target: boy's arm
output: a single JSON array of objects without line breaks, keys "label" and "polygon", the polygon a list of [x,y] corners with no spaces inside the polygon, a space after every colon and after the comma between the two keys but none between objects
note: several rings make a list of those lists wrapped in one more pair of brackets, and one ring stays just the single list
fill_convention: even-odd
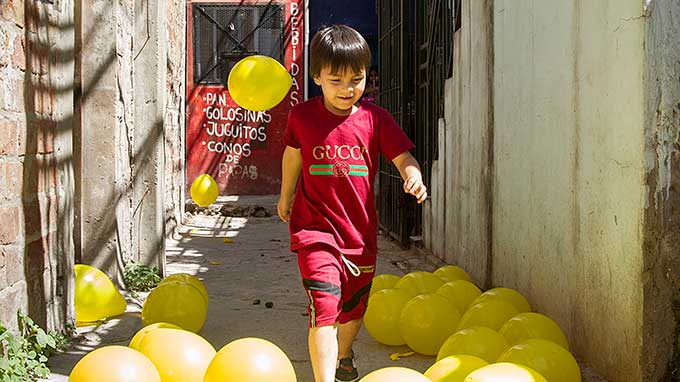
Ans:
[{"label": "boy's arm", "polygon": [[302,161],[300,150],[286,145],[282,160],[282,172],[281,193],[277,208],[278,214],[282,221],[288,222],[296,186],[301,169]]},{"label": "boy's arm", "polygon": [[416,197],[418,203],[422,203],[427,197],[427,189],[422,180],[422,174],[417,160],[407,151],[395,157],[392,161],[398,170],[401,176],[404,180],[404,191]]}]

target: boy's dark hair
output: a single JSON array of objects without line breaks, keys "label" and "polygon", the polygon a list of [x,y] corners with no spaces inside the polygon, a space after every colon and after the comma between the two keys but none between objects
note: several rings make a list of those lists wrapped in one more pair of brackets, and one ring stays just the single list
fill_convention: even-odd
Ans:
[{"label": "boy's dark hair", "polygon": [[318,77],[322,68],[330,65],[331,73],[339,73],[343,70],[350,69],[354,72],[359,72],[363,69],[368,69],[371,64],[371,54],[370,49],[365,39],[354,29],[345,25],[333,25],[328,27],[324,27],[315,34],[310,44],[310,68],[312,77]]}]

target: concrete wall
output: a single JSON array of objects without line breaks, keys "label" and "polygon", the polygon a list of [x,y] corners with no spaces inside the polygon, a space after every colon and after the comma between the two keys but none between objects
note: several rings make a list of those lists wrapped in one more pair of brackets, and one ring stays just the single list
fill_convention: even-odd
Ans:
[{"label": "concrete wall", "polygon": [[528,2],[496,1],[494,12],[494,139],[493,284],[516,288],[525,294],[537,310],[555,318],[565,331],[575,352],[614,381],[638,381],[641,376],[640,364],[642,328],[642,227],[644,208],[644,88],[643,84],[644,36],[643,3],[637,0],[622,1]]},{"label": "concrete wall", "polygon": [[[438,257],[467,269],[479,285],[515,287],[529,299],[535,310],[553,317],[567,333],[573,352],[612,382],[658,381],[670,370],[680,367],[680,353],[670,365],[680,320],[678,307],[680,231],[680,197],[678,193],[680,117],[680,40],[680,4],[675,1],[606,0],[561,2],[497,0],[493,2],[462,0],[462,28],[454,34],[454,75],[445,83],[446,100],[444,145],[440,144],[437,175],[446,174],[433,185],[432,207],[424,217],[424,232],[430,234],[430,248]],[[444,224],[446,244],[443,251],[433,232]],[[447,206],[445,211],[434,208],[434,203]]]},{"label": "concrete wall", "polygon": [[680,23],[680,2],[672,0],[650,1],[646,14],[645,57],[645,116],[644,123],[645,145],[645,211],[643,232],[644,242],[643,274],[643,307],[642,364],[648,366],[643,369],[643,380],[658,381],[664,374],[677,376],[680,365],[680,350],[677,346],[680,329],[680,255],[680,167]]},{"label": "concrete wall", "polygon": [[119,283],[124,263],[133,260],[162,266],[166,223],[180,220],[183,177],[183,90],[185,42],[185,5],[183,1],[99,0],[57,0],[53,4],[37,1],[5,0],[0,3],[0,224],[0,324],[15,328],[17,309],[27,313],[43,326],[58,328],[73,320],[73,264],[81,262],[98,266]]}]

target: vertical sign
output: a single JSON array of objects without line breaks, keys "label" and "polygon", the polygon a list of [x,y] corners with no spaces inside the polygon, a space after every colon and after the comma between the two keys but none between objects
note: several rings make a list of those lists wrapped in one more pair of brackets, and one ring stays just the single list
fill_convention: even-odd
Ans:
[{"label": "vertical sign", "polygon": [[[188,2],[188,12],[186,160],[186,179],[187,195],[194,179],[201,174],[210,174],[218,183],[221,195],[237,195],[277,194],[280,190],[281,158],[284,147],[282,138],[290,108],[302,100],[303,72],[303,0],[271,1],[239,1],[234,2],[214,1]],[[292,87],[282,102],[270,110],[259,112],[249,111],[238,106],[231,97],[226,86],[227,71],[240,59],[253,54],[268,55],[280,61],[293,77]]]}]

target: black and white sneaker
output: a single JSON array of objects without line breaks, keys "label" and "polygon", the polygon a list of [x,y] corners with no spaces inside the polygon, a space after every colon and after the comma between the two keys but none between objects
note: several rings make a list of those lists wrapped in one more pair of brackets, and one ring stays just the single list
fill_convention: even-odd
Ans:
[{"label": "black and white sneaker", "polygon": [[335,377],[335,382],[355,382],[359,380],[359,375],[356,367],[354,361],[354,352],[352,352],[352,356],[338,360],[337,365]]}]

